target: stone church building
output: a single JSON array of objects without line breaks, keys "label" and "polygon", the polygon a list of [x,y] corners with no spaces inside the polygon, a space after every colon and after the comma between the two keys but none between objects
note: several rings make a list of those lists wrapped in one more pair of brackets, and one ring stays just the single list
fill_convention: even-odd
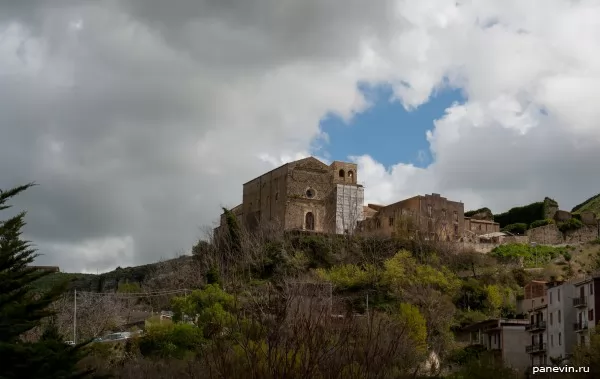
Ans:
[{"label": "stone church building", "polygon": [[[242,204],[231,209],[238,219],[251,231],[264,227],[273,227],[280,230],[298,230],[340,234],[352,233],[356,227],[358,222],[363,220],[364,187],[357,183],[357,165],[353,163],[334,161],[329,166],[313,157],[309,157],[285,164],[249,181],[243,185]],[[215,228],[215,234],[219,233],[226,225],[225,215],[221,214],[220,227]]]}]

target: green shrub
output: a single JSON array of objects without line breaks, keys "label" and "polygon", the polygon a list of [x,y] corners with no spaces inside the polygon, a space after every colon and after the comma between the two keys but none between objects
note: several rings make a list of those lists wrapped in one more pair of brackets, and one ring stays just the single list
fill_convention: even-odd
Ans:
[{"label": "green shrub", "polygon": [[521,235],[525,234],[528,228],[527,224],[525,223],[514,223],[516,224],[512,224],[505,226],[502,230],[502,231],[514,234]]},{"label": "green shrub", "polygon": [[200,346],[204,345],[203,331],[199,328],[193,325],[187,324],[169,323],[171,324],[155,324],[148,327],[144,336],[140,338],[139,343],[140,354],[147,356],[153,356],[163,358],[173,358],[182,359],[189,355],[195,354]]},{"label": "green shrub", "polygon": [[529,204],[524,206],[512,208],[508,211],[494,216],[494,220],[500,224],[500,227],[504,227],[511,224],[521,223],[530,224],[538,220],[544,219],[548,217],[548,207],[557,207],[558,205],[556,201],[547,197],[542,201]]},{"label": "green shrub", "polygon": [[504,244],[493,249],[490,255],[505,263],[518,261],[519,259],[523,259],[524,267],[534,267],[549,263],[553,260],[568,251],[563,247],[541,246],[543,245],[534,246],[523,244]]},{"label": "green shrub", "polygon": [[529,225],[529,229],[531,229],[535,228],[552,224],[553,224],[556,222],[552,219],[542,219],[544,220],[539,220],[535,221]]},{"label": "green shrub", "polygon": [[337,287],[341,289],[355,290],[377,282],[379,275],[379,271],[375,266],[371,265],[360,266],[351,264],[344,264],[346,265],[335,266],[328,270],[322,269],[317,269],[316,271],[319,277],[323,279],[331,282]]},{"label": "green shrub", "polygon": [[583,223],[579,220],[575,218],[572,218],[567,221],[559,223],[558,226],[559,230],[564,233],[565,232],[579,229],[583,227]]}]

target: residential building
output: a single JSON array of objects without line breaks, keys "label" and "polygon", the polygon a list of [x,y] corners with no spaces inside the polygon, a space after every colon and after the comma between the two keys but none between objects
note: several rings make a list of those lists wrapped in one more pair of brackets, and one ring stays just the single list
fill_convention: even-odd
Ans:
[{"label": "residential building", "polygon": [[596,275],[577,281],[573,283],[574,287],[572,302],[575,314],[575,320],[573,324],[573,329],[577,335],[576,338],[578,344],[589,345],[591,330],[597,325],[597,314],[596,305],[600,305],[600,295],[598,295],[600,288],[600,275]]},{"label": "residential building", "polygon": [[490,319],[465,327],[464,331],[469,332],[469,343],[472,345],[480,345],[484,347],[489,351],[493,351],[498,358],[502,360],[504,364],[515,369],[523,371],[530,365],[530,358],[523,348],[528,344],[529,338],[529,334],[525,329],[529,322],[528,320],[508,319]]},{"label": "residential building", "polygon": [[435,239],[449,241],[456,241],[462,237],[464,230],[464,206],[462,202],[451,201],[439,194],[434,193],[430,195],[420,195],[385,206],[371,204],[367,206],[377,212],[360,223],[362,230],[367,233],[388,236],[403,236],[412,237],[419,236],[427,240]]},{"label": "residential building", "polygon": [[500,232],[500,227],[499,223],[489,220],[478,219],[470,217],[464,217],[464,226],[465,230],[470,232],[470,233],[478,236],[483,235]]},{"label": "residential building", "polygon": [[[244,224],[251,231],[264,227],[275,228],[281,230],[299,230],[341,234],[353,232],[358,222],[363,219],[364,189],[357,181],[357,165],[353,163],[334,161],[329,166],[313,157],[309,157],[285,164],[244,184],[243,189],[242,203],[231,210]],[[217,235],[227,226],[224,213],[219,226],[214,230]]]},{"label": "residential building", "polygon": [[547,327],[546,322],[548,313],[548,309],[546,285],[547,283],[543,281],[532,281],[524,287],[524,305],[528,318],[529,322],[525,329],[529,335],[529,340],[525,350],[530,357],[530,363],[532,366],[547,365]]},{"label": "residential building", "polygon": [[549,358],[557,359],[559,358],[568,359],[571,355],[576,344],[576,333],[574,329],[576,310],[573,306],[573,296],[575,289],[572,283],[566,282],[560,283],[548,283],[547,290],[548,305],[547,332],[548,337],[547,354]]}]

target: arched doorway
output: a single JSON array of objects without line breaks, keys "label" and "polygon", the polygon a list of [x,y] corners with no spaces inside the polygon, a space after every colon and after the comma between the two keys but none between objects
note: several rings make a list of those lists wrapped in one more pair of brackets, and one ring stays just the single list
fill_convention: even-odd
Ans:
[{"label": "arched doorway", "polygon": [[308,230],[314,230],[315,226],[315,222],[314,215],[312,212],[308,212],[305,216],[305,229]]}]

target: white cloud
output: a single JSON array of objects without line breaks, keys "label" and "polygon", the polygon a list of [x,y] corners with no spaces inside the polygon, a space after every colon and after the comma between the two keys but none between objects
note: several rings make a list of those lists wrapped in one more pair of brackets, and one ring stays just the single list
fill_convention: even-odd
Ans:
[{"label": "white cloud", "polygon": [[[599,94],[600,64],[598,45],[600,4],[591,0],[569,1],[467,0],[377,1],[367,7],[359,0],[331,2],[313,1],[200,2],[196,1],[118,0],[102,3],[63,0],[57,3],[29,2],[0,6],[0,130],[0,188],[34,180],[41,184],[18,201],[29,210],[28,234],[38,243],[46,261],[81,269],[107,256],[114,266],[152,261],[190,246],[200,234],[199,228],[216,220],[222,204],[233,205],[241,201],[241,184],[285,160],[306,155],[319,139],[324,140],[318,122],[329,113],[347,119],[371,105],[357,89],[357,83],[391,84],[397,97],[408,109],[420,106],[436,90],[446,85],[463,88],[469,102],[452,106],[428,134],[434,163],[424,170],[401,163],[387,169],[368,157],[356,157],[369,202],[390,202],[419,193],[437,192],[465,202],[470,209],[484,204],[497,210],[550,195],[568,207],[600,191],[596,168],[600,132],[596,126],[600,110],[594,103]],[[130,235],[126,254],[111,255],[115,247],[98,241],[111,241]]]}]

